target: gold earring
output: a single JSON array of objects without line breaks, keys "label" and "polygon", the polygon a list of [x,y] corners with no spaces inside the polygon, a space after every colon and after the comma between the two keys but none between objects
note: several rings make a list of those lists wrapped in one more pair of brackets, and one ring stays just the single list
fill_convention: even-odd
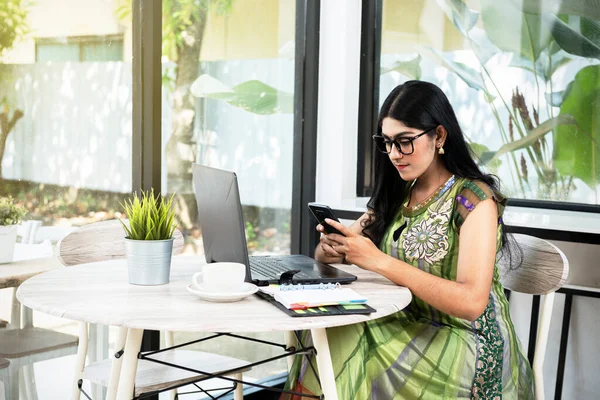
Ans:
[{"label": "gold earring", "polygon": [[438,150],[438,154],[441,155],[445,154],[445,152],[442,146],[440,145]]}]

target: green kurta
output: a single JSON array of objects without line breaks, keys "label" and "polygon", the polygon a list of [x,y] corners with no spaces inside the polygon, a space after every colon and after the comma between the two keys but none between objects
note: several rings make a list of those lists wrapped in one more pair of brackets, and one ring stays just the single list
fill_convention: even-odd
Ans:
[{"label": "green kurta", "polygon": [[[327,329],[339,400],[387,399],[534,399],[532,371],[518,340],[509,313],[509,306],[503,291],[497,266],[494,272],[488,304],[483,314],[473,322],[451,316],[436,309],[416,297],[406,309],[391,316],[364,323]],[[381,250],[433,275],[456,281],[460,226],[479,202],[491,197],[497,202],[500,219],[504,206],[504,199],[482,183],[452,177],[430,200],[412,209],[403,206],[382,241]],[[297,357],[286,386],[307,393],[321,394],[321,390],[305,357]],[[501,249],[501,227],[498,231],[497,250]],[[394,239],[394,233],[402,227],[401,234]]]}]

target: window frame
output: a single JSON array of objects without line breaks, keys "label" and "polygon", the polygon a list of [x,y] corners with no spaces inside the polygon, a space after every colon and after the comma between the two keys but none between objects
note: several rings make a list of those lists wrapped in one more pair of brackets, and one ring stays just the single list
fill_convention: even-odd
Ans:
[{"label": "window frame", "polygon": [[[356,182],[356,197],[370,197],[373,191],[374,173],[371,162],[375,149],[370,138],[376,132],[379,104],[379,84],[382,32],[381,26],[383,5],[383,0],[362,0],[361,36],[360,90],[359,109],[364,111],[359,113]],[[571,202],[564,202],[552,200],[509,198],[507,203],[511,206],[556,210],[577,211],[581,212],[600,213],[600,204],[594,204]]]},{"label": "window frame", "polygon": [[[295,64],[293,177],[291,218],[291,251],[295,254],[311,254],[314,248],[312,244],[318,240],[316,233],[311,227],[309,211],[304,205],[315,198],[317,128],[320,6],[320,0],[296,0],[296,33]],[[162,50],[162,0],[134,0],[132,14],[133,33],[132,44],[132,72],[133,76],[132,101],[133,108],[132,161],[132,191],[153,189],[157,192],[161,193],[161,172],[162,168],[161,149],[162,142],[161,121],[161,113],[155,110],[161,110],[162,86],[161,58]],[[142,343],[142,351],[153,350],[160,348],[160,331],[145,331]],[[152,400],[159,396],[151,396]]]}]

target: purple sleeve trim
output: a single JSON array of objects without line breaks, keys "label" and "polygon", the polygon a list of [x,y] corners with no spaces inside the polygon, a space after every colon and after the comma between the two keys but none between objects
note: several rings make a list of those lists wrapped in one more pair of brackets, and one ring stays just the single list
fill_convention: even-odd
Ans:
[{"label": "purple sleeve trim", "polygon": [[455,198],[470,212],[473,211],[475,207],[476,206],[467,199],[461,195],[459,195]]}]

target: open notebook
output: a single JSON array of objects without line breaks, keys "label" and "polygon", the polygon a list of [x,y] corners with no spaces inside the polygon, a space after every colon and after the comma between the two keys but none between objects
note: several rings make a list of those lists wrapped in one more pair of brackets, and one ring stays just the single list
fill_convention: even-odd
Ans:
[{"label": "open notebook", "polygon": [[367,298],[348,288],[344,288],[340,285],[328,284],[323,284],[319,285],[272,285],[258,288],[262,293],[269,296],[279,308],[289,310],[288,314],[293,315],[294,312],[301,314],[307,313],[309,315],[318,313],[324,315],[337,311],[335,314],[352,314],[357,313],[362,314],[371,312],[373,309],[366,305]]}]

